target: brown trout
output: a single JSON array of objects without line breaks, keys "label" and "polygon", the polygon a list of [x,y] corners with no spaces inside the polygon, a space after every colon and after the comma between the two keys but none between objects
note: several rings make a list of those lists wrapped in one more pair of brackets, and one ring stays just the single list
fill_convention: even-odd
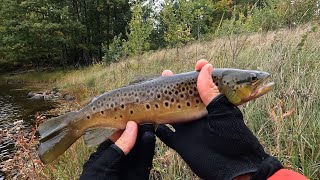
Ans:
[{"label": "brown trout", "polygon": [[[39,156],[43,163],[48,163],[54,160],[64,152],[79,138],[83,135],[86,145],[96,145],[101,143],[114,133],[117,129],[124,129],[128,121],[134,121],[140,124],[145,123],[163,124],[184,122],[198,119],[207,115],[207,110],[202,102],[196,87],[196,83],[199,72],[194,71],[170,76],[160,76],[147,81],[131,85],[107,92],[93,99],[91,103],[78,111],[68,113],[64,115],[46,121],[39,125],[40,143],[38,150]],[[274,82],[266,83],[269,76],[267,72],[248,70],[220,68],[213,69],[212,77],[214,82],[218,87],[220,92],[225,94],[229,101],[236,105],[239,105],[262,96],[271,90]]]}]

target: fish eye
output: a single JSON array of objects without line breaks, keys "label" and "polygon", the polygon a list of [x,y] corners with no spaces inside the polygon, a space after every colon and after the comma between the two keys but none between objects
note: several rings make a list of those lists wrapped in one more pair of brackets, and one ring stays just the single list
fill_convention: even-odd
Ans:
[{"label": "fish eye", "polygon": [[256,74],[251,74],[251,81],[256,81],[258,79]]},{"label": "fish eye", "polygon": [[252,80],[253,81],[257,80],[257,77],[253,77],[251,78]]}]

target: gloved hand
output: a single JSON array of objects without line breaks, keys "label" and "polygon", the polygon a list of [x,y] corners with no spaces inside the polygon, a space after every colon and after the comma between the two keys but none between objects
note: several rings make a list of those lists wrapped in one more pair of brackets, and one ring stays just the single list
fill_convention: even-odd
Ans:
[{"label": "gloved hand", "polygon": [[[209,113],[207,117],[188,123],[177,125],[173,125],[175,132],[164,125],[159,126],[156,132],[157,136],[167,145],[178,152],[190,167],[200,178],[207,179],[217,179],[221,180],[226,179],[232,179],[240,175],[256,172],[262,164],[264,160],[266,160],[276,164],[275,170],[282,168],[281,164],[275,159],[266,154],[263,148],[257,139],[247,127],[244,123],[242,115],[240,110],[228,101],[227,97],[220,95],[210,103],[207,107]],[[276,171],[268,171],[258,176],[263,179],[267,179],[264,174],[271,175]]]},{"label": "gloved hand", "polygon": [[149,176],[152,165],[152,161],[154,153],[155,144],[155,140],[154,129],[152,125],[140,125],[135,145],[127,155],[115,144],[110,140],[108,140],[103,143],[99,145],[96,152],[91,155],[88,161],[84,164],[83,169],[82,175],[80,176],[80,180],[93,179],[103,179],[114,180],[129,179],[138,180],[149,179]]},{"label": "gloved hand", "polygon": [[[264,149],[256,138],[244,123],[241,111],[229,101],[225,96],[220,94],[217,87],[213,84],[211,75],[212,67],[207,61],[201,60],[196,64],[196,70],[201,70],[198,77],[197,86],[201,99],[207,106],[208,116],[198,120],[182,124],[173,125],[175,132],[164,125],[158,127],[156,134],[166,145],[177,151],[194,172],[201,178],[206,179],[217,179],[222,180],[235,178],[245,174],[252,174],[251,179],[265,179],[283,167],[279,161],[265,153]],[[172,75],[171,71],[164,71],[162,75]]]}]

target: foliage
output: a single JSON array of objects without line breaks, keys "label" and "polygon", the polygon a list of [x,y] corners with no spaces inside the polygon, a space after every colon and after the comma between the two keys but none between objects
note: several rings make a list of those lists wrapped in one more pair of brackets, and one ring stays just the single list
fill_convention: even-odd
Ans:
[{"label": "foliage", "polygon": [[118,35],[120,36],[115,36],[112,42],[108,45],[104,44],[102,47],[103,52],[104,54],[103,58],[104,62],[108,64],[116,61],[120,59],[124,54],[123,43],[121,39],[122,34]]},{"label": "foliage", "polygon": [[178,1],[174,2],[169,1],[171,0],[166,0],[164,8],[161,14],[162,20],[163,21],[166,28],[165,32],[165,36],[164,38],[167,43],[171,46],[178,47],[192,39],[191,34],[191,29],[189,25],[189,20],[193,19],[193,14],[187,10],[191,8],[189,6],[191,3],[185,0]]},{"label": "foliage", "polygon": [[148,39],[152,31],[152,25],[151,21],[148,17],[144,20],[143,15],[142,6],[139,0],[135,2],[134,1],[131,9],[132,13],[132,17],[130,22],[129,25],[129,30],[126,35],[127,35],[127,39],[128,40],[123,43],[124,51],[129,55],[136,55],[140,54],[145,50],[149,50],[150,46],[148,42]]},{"label": "foliage", "polygon": [[100,1],[86,0],[80,1],[70,0],[66,1],[48,0],[43,1],[39,0],[13,1],[5,0],[0,2],[0,38],[0,55],[7,61],[21,62],[26,64],[30,63],[35,64],[49,64],[72,65],[76,66],[81,65],[88,65],[95,61],[101,61],[102,57],[102,42],[110,44],[114,36],[125,32],[128,18],[130,20],[130,14],[128,1]]}]

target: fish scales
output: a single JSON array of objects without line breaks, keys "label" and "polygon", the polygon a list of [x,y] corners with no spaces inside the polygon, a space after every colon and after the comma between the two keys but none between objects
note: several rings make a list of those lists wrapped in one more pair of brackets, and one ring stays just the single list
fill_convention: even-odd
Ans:
[{"label": "fish scales", "polygon": [[[206,115],[207,111],[199,95],[196,84],[199,72],[194,71],[166,77],[162,76],[138,84],[134,84],[104,93],[96,98],[89,104],[80,110],[57,117],[44,122],[40,125],[38,130],[41,137],[38,152],[43,163],[48,163],[54,160],[64,152],[79,138],[83,136],[86,144],[91,145],[99,144],[112,135],[112,133],[119,129],[124,129],[128,121],[134,121],[140,124],[145,123],[164,124],[168,123],[170,124],[195,120]],[[226,95],[230,102],[236,105],[239,105],[262,96],[271,90],[273,86],[273,82],[265,83],[270,74],[260,71],[220,68],[222,69],[214,69],[212,76],[213,81],[218,87],[220,92]]]},{"label": "fish scales", "polygon": [[[119,129],[123,129],[128,121],[135,121],[138,123],[153,123],[158,124],[171,123],[191,120],[195,118],[200,117],[206,114],[205,107],[201,100],[196,87],[196,73],[189,73],[170,79],[165,78],[154,80],[139,84],[126,87],[105,93],[94,100],[85,108],[80,111],[80,113],[86,113],[87,120],[83,121],[80,126],[87,128],[85,124],[92,126],[100,126],[115,127]],[[96,125],[91,125],[93,120]],[[189,113],[182,113],[186,111]]]}]

